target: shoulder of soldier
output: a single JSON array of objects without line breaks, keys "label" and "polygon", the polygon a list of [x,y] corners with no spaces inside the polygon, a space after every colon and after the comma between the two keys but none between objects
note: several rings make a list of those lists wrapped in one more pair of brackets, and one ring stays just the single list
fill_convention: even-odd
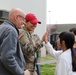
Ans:
[{"label": "shoulder of soldier", "polygon": [[25,33],[24,29],[19,29],[19,39],[23,37],[24,35],[25,37]]}]

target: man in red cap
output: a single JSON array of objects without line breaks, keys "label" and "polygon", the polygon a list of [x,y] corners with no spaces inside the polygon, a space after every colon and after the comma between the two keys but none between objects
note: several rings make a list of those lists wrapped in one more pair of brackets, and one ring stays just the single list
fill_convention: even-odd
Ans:
[{"label": "man in red cap", "polygon": [[41,24],[41,23],[34,14],[30,13],[25,16],[26,22],[26,23],[23,28],[24,29],[20,29],[20,39],[19,37],[21,46],[24,56],[24,57],[26,61],[26,68],[29,69],[29,70],[31,74],[32,75],[37,75],[36,70],[36,66],[35,68],[36,62],[36,56],[38,59],[38,64],[40,61],[41,53],[41,49],[40,51],[41,47],[43,47],[42,43],[39,38],[37,34],[34,34],[34,31],[37,26],[37,24]]}]

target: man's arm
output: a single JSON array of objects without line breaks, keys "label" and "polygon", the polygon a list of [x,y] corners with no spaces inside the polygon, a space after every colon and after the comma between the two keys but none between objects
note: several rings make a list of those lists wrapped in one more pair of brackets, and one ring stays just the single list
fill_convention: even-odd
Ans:
[{"label": "man's arm", "polygon": [[50,55],[54,57],[55,59],[59,59],[58,58],[60,55],[60,53],[61,55],[63,51],[62,50],[60,51],[56,51],[48,41],[45,45],[44,43],[46,49]]}]

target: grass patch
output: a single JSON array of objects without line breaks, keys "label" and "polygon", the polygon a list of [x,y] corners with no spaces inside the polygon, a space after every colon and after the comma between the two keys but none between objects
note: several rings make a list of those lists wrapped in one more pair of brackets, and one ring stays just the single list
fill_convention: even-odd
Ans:
[{"label": "grass patch", "polygon": [[41,61],[52,60],[54,59],[52,56],[48,55],[45,57],[43,57],[42,56]]},{"label": "grass patch", "polygon": [[54,74],[55,71],[56,63],[52,63],[54,64],[49,64],[41,65],[41,75],[54,75],[55,73]]}]

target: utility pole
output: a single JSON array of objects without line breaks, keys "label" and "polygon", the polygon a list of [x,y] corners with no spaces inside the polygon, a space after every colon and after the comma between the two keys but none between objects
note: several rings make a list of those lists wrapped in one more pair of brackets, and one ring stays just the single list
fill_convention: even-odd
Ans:
[{"label": "utility pole", "polygon": [[50,16],[51,12],[49,9],[48,13],[49,11],[49,22],[48,33],[48,40],[50,43],[50,31],[51,19],[51,14]]}]

